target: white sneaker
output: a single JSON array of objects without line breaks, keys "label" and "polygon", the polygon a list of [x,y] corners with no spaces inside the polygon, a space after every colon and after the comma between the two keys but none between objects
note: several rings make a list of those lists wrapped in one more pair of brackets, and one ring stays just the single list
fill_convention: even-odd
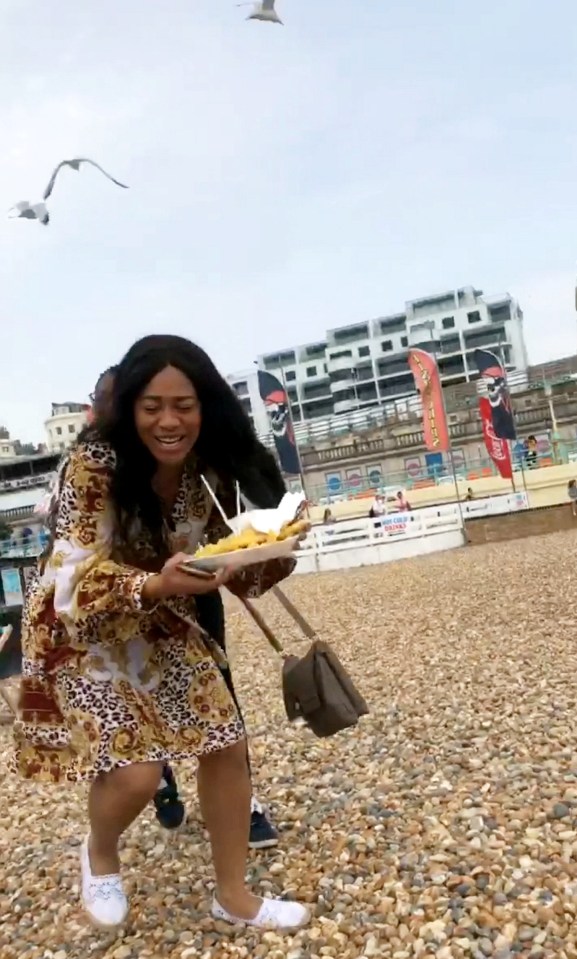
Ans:
[{"label": "white sneaker", "polygon": [[80,852],[81,872],[81,899],[84,908],[93,923],[97,926],[104,929],[113,928],[123,923],[128,913],[128,901],[124,892],[121,878],[119,874],[114,874],[102,876],[93,876],[91,871],[88,847],[89,838],[87,836],[82,844]]},{"label": "white sneaker", "polygon": [[261,907],[256,917],[251,920],[242,919],[231,915],[222,907],[215,897],[213,898],[212,913],[213,918],[237,926],[249,926],[265,930],[288,931],[298,930],[309,923],[311,916],[309,910],[297,902],[272,899],[263,899]]}]

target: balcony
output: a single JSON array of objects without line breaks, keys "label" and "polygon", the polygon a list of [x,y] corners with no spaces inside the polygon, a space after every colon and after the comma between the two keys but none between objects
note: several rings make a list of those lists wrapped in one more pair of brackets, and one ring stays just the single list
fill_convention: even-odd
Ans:
[{"label": "balcony", "polygon": [[356,385],[356,381],[352,374],[344,378],[340,378],[336,381],[332,381],[330,384],[330,390],[333,395],[344,391],[348,389],[354,390]]},{"label": "balcony", "polygon": [[359,405],[358,401],[355,397],[351,399],[343,399],[334,401],[334,410],[335,414],[351,412],[352,411],[358,409]]},{"label": "balcony", "polygon": [[355,363],[352,352],[348,354],[335,356],[335,357],[328,356],[327,363],[329,373],[342,371],[343,370],[351,370]]}]

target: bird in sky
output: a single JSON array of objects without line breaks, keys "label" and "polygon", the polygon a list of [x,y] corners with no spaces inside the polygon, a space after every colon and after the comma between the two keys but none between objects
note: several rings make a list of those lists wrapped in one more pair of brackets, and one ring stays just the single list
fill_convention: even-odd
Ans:
[{"label": "bird in sky", "polygon": [[52,174],[47,187],[43,195],[44,200],[49,199],[60,171],[66,166],[79,172],[81,164],[86,163],[91,165],[100,171],[106,177],[118,186],[124,189],[128,189],[129,187],[117,180],[109,174],[96,162],[88,158],[75,158],[77,159],[65,160],[60,162],[55,169]]},{"label": "bird in sky", "polygon": [[[247,20],[258,20],[281,24],[283,23],[275,9],[275,0],[259,0],[254,6],[253,11],[247,18]],[[238,6],[245,6],[248,4],[241,4]]]},{"label": "bird in sky", "polygon": [[[88,158],[76,158],[68,160],[61,161],[54,170],[43,195],[43,201],[47,200],[51,195],[60,171],[67,166],[78,172],[82,164],[88,164],[94,167],[117,186],[128,190],[128,186],[115,179],[94,161]],[[48,225],[50,221],[50,216],[45,202],[32,204],[28,201],[21,201],[9,210],[10,218],[19,218],[36,219],[43,225]]]},{"label": "bird in sky", "polygon": [[[9,212],[9,218],[16,218],[37,219],[43,225],[47,226],[50,220],[50,217],[45,203],[30,204],[29,201],[21,201],[14,206]],[[18,211],[13,214],[12,211]]]}]

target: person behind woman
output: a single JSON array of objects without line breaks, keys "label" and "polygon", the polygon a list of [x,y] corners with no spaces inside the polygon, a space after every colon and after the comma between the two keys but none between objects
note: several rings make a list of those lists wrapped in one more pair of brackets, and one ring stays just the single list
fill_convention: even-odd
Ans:
[{"label": "person behind woman", "polygon": [[[249,490],[254,504],[260,508],[273,508],[277,506],[286,491],[285,483],[273,457],[263,445],[258,443],[253,446],[253,455],[251,463],[244,462],[239,468],[239,480],[243,491]],[[176,777],[170,766],[165,764],[159,786],[154,797],[155,814],[160,825],[167,829],[178,829],[184,822],[186,813],[184,805],[180,797]],[[199,625],[215,640],[226,655],[225,623],[224,606],[219,590],[196,596],[196,612]],[[271,848],[278,845],[278,834],[261,805],[253,795],[251,799],[251,813],[249,837],[249,847],[253,849]],[[92,405],[90,421],[104,423],[110,417],[112,409],[114,378],[117,368],[113,365],[101,374],[90,397]],[[235,693],[231,672],[228,666],[220,668],[240,713],[240,708]],[[250,774],[250,761],[247,754]]]},{"label": "person behind woman", "polygon": [[198,795],[210,838],[216,878],[212,915],[227,922],[287,930],[305,925],[310,913],[298,903],[254,897],[245,886],[250,808],[250,786],[244,725],[217,664],[223,657],[218,645],[197,625],[195,599],[226,584],[237,595],[258,595],[292,572],[295,560],[276,561],[238,571],[219,571],[210,581],[181,572],[181,564],[203,536],[214,542],[227,532],[200,479],[205,473],[227,510],[234,511],[234,480],[250,479],[257,440],[249,421],[233,393],[202,349],[179,336],[149,336],[133,345],[117,368],[111,418],[95,425],[69,457],[54,514],[50,519],[52,540],[38,578],[28,594],[23,623],[23,672],[20,716],[14,727],[14,767],[24,778],[52,782],[90,780],[88,807],[90,830],[81,847],[81,899],[92,922],[107,929],[123,923],[129,910],[119,871],[118,840],[156,793],[164,762],[198,758]]}]

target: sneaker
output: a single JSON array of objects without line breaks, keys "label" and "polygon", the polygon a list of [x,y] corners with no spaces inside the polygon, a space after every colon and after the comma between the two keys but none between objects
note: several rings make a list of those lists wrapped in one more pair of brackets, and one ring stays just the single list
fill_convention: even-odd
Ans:
[{"label": "sneaker", "polygon": [[127,917],[129,905],[123,887],[121,878],[119,874],[115,874],[100,876],[93,876],[91,870],[88,845],[90,837],[86,837],[80,849],[81,879],[81,899],[84,909],[95,926],[104,929],[114,928],[122,924]]},{"label": "sneaker", "polygon": [[162,827],[168,830],[175,830],[180,828],[186,820],[186,813],[184,805],[178,795],[177,783],[170,767],[165,766],[163,770],[163,777],[159,788],[154,797],[155,813],[158,821]]},{"label": "sneaker", "polygon": [[308,909],[297,902],[272,899],[263,899],[261,907],[256,917],[251,920],[241,919],[233,916],[226,911],[214,897],[212,908],[212,915],[214,919],[236,926],[248,926],[266,930],[270,930],[291,932],[300,929],[309,923],[311,917]]},{"label": "sneaker", "polygon": [[279,841],[278,834],[276,830],[267,817],[263,809],[257,802],[253,801],[251,811],[251,816],[249,840],[249,848],[256,850],[270,848],[277,846]]}]

